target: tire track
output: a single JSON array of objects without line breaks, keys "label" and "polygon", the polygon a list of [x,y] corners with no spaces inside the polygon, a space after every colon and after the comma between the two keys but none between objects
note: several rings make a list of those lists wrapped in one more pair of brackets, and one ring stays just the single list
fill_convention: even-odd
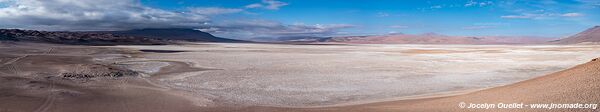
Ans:
[{"label": "tire track", "polygon": [[19,60],[28,56],[30,55],[22,55],[24,56],[20,56],[12,59],[2,64],[4,65],[0,66],[1,67],[11,64]]},{"label": "tire track", "polygon": [[45,100],[44,99],[44,103],[37,108],[34,112],[47,112],[49,108],[53,106],[51,105],[54,105],[56,98],[55,93],[54,95],[55,83],[54,81],[51,81],[50,86],[49,93]]},{"label": "tire track", "polygon": [[6,62],[1,65],[0,64],[0,68],[6,68],[7,70],[7,72],[9,72],[15,75],[19,75],[21,73],[19,69],[17,69],[16,64],[13,64],[23,58],[27,57],[29,55],[24,55],[22,56],[21,56],[11,59],[10,60]]},{"label": "tire track", "polygon": [[2,67],[6,70],[7,74],[14,75],[20,75],[21,71],[17,68],[19,67],[15,67],[18,65],[13,64],[7,65],[6,65]]},{"label": "tire track", "polygon": [[[126,105],[130,103],[125,99],[117,99],[120,104],[121,104],[121,108],[124,108],[125,112],[131,112],[132,108],[131,110],[128,105]],[[128,86],[124,86],[128,84],[128,79],[125,79],[119,82],[122,83],[119,86],[119,88],[124,89],[128,88],[126,87]]]},{"label": "tire track", "polygon": [[[21,56],[11,59],[7,61],[1,65],[0,64],[0,68],[6,67],[8,70],[9,71],[16,75],[18,75],[22,73],[21,70],[22,67],[19,67],[19,65],[15,64],[14,63],[26,57],[31,56],[29,55],[25,55]],[[48,55],[54,51],[54,48],[52,47],[50,48],[46,51],[40,54],[43,55]],[[4,74],[6,74],[5,72]]]},{"label": "tire track", "polygon": [[6,75],[10,75],[9,74],[2,71],[0,71],[0,74]]},{"label": "tire track", "polygon": [[54,50],[53,46],[52,48],[51,46],[47,51],[43,53],[43,55],[47,55],[51,54]]},{"label": "tire track", "polygon": [[[48,81],[52,82],[50,84],[50,89],[47,91],[49,92],[43,104],[38,107],[34,112],[46,112],[53,106],[55,102],[57,97],[56,96],[54,91],[56,86],[55,81],[51,80]],[[49,48],[46,52],[42,53],[42,55],[46,55],[52,52],[53,50],[53,48]]]},{"label": "tire track", "polygon": [[[157,90],[161,90],[161,89],[165,90],[169,90],[171,89],[170,87],[155,83],[150,80],[151,79],[145,78],[140,76],[140,78],[144,79],[142,80],[149,84],[158,88]],[[150,88],[152,87],[147,87]]]},{"label": "tire track", "polygon": [[19,75],[19,72],[14,65],[15,64],[10,64],[12,65],[8,65],[7,67],[10,72],[14,75]]},{"label": "tire track", "polygon": [[[50,82],[50,86],[48,90],[48,94],[44,100],[44,102],[33,112],[46,112],[54,105],[57,98],[55,90],[56,86],[55,81],[49,80]],[[24,55],[13,59],[9,60],[1,65],[0,64],[0,68],[5,67],[16,75],[18,75],[22,73],[21,68],[19,65],[14,63],[28,56],[30,55]],[[40,55],[50,55],[54,50],[53,46],[47,49],[49,50],[39,54]]]}]

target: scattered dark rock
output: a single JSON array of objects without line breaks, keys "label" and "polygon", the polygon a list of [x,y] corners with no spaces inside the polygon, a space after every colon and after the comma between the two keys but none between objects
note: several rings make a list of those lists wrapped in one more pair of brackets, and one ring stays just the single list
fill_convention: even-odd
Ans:
[{"label": "scattered dark rock", "polygon": [[78,78],[76,79],[84,78],[88,78],[105,77],[117,77],[128,76],[132,76],[137,75],[137,73],[132,71],[111,71],[113,72],[109,72],[93,73],[62,73],[62,76],[65,78]]},{"label": "scattered dark rock", "polygon": [[75,91],[66,91],[62,90],[64,91],[60,91],[57,93],[61,96],[66,97],[75,97],[80,96],[83,94]]},{"label": "scattered dark rock", "polygon": [[63,73],[60,75],[64,78],[79,79],[86,79],[102,77],[114,77],[112,78],[127,76],[133,76],[138,75],[138,73],[134,71],[126,69],[113,67],[111,66],[96,64],[92,64],[90,65],[82,65],[81,69],[79,71],[81,72],[69,72]]},{"label": "scattered dark rock", "polygon": [[185,52],[187,51],[173,50],[151,50],[141,49],[143,50],[138,50],[144,52],[159,53],[174,53]]}]

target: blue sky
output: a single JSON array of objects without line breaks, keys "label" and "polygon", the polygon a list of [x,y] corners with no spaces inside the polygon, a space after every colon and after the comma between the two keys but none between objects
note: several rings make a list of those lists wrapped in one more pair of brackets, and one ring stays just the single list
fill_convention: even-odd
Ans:
[{"label": "blue sky", "polygon": [[[428,1],[422,0],[301,0],[280,0],[289,4],[277,10],[248,10],[254,14],[241,14],[250,18],[266,19],[287,24],[303,23],[308,24],[352,24],[353,28],[342,29],[342,32],[361,35],[371,34],[404,33],[417,34],[431,32],[452,35],[519,35],[542,36],[566,36],[600,24],[600,1],[554,0],[514,0],[510,1],[470,0],[432,0]],[[169,0],[160,1],[152,0],[145,0],[144,3],[150,6],[173,10],[179,10],[186,7],[208,7],[241,8],[249,4],[261,1],[243,0],[180,0],[176,3]]]},{"label": "blue sky", "polygon": [[[561,37],[571,35],[596,25],[600,25],[600,1],[596,0],[432,0],[428,1],[424,0],[140,0],[113,0],[112,2],[128,1],[120,5],[108,5],[104,7],[117,7],[123,10],[134,10],[145,9],[138,13],[148,14],[141,16],[151,18],[145,22],[137,22],[136,15],[110,15],[115,14],[134,12],[120,12],[116,10],[90,8],[85,5],[77,6],[72,9],[82,8],[86,10],[97,10],[103,13],[80,19],[65,22],[48,17],[35,17],[36,22],[43,18],[44,23],[53,23],[51,24],[7,24],[6,26],[36,29],[61,30],[87,30],[120,29],[152,27],[188,27],[195,28],[212,33],[219,36],[237,38],[268,37],[297,36],[333,36],[356,35],[381,35],[393,33],[420,34],[429,32],[449,35],[464,36],[528,36]],[[22,11],[15,11],[16,6],[26,4],[19,1],[1,0],[0,18],[8,12],[17,13],[27,13]],[[113,17],[129,18],[129,21],[122,21],[116,24],[109,21],[116,21]],[[105,22],[97,26],[90,27],[84,26],[96,21]],[[58,1],[66,1],[60,7],[69,6],[73,1],[67,0],[54,0]],[[60,13],[58,15],[66,15],[59,11],[43,11],[43,13]],[[13,14],[11,18],[5,17],[5,20],[15,19],[18,14]],[[31,19],[32,15],[20,14],[26,19]],[[45,2],[41,0],[22,0],[33,2]],[[52,7],[56,4],[52,4],[38,7]],[[82,4],[95,2],[83,0]],[[82,12],[80,14],[88,14],[91,12]],[[53,24],[62,22],[66,24]],[[81,23],[74,26],[73,23]],[[43,14],[33,16],[43,16]]]}]

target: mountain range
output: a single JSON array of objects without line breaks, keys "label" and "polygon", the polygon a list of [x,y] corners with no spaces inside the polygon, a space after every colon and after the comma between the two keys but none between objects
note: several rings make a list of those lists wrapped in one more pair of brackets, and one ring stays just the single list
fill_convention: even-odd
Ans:
[{"label": "mountain range", "polygon": [[556,44],[600,44],[600,26],[595,26],[577,34],[566,38],[553,41],[549,42],[551,43]]},{"label": "mountain range", "polygon": [[122,31],[108,31],[103,33],[106,33],[118,35],[127,36],[145,37],[155,39],[177,40],[193,41],[198,42],[248,42],[246,41],[231,39],[216,37],[209,33],[203,32],[198,30],[181,28],[171,28],[163,29],[157,28],[154,28],[150,29],[138,29]]},{"label": "mountain range", "polygon": [[129,36],[124,36],[105,33],[75,32],[57,32],[41,31],[31,30],[9,29],[0,29],[0,40],[7,41],[12,41],[50,43],[61,44],[84,45],[155,45],[170,44],[171,42],[159,39],[154,39],[141,37]]},{"label": "mountain range", "polygon": [[368,36],[360,36],[338,37],[333,37],[326,40],[324,42],[350,43],[359,44],[537,44],[546,42],[553,39],[549,38],[535,37],[527,37],[517,36],[513,37],[503,36],[483,36],[479,37],[463,36],[451,36],[443,35],[432,33],[427,33],[419,35],[403,34],[384,35]]},{"label": "mountain range", "polygon": [[[172,44],[183,41],[200,42],[217,42],[232,43],[253,42],[251,41],[239,40],[216,37],[208,33],[193,29],[175,28],[166,28],[160,29],[156,28],[154,29],[139,29],[120,31],[105,31],[83,32],[59,32],[12,29],[0,29],[0,40],[9,41],[22,41],[41,42],[63,44],[88,45],[143,45]],[[297,36],[289,37],[267,38],[252,38],[251,40],[262,42],[277,43],[340,43],[363,44],[600,44],[600,26],[595,26],[575,35],[561,39],[538,37],[516,36],[450,36],[433,33],[427,33],[418,35],[408,34],[375,35],[367,36],[355,36],[333,37]]]},{"label": "mountain range", "polygon": [[251,40],[267,42],[296,43],[338,43],[361,44],[600,44],[600,26],[596,26],[575,35],[563,39],[543,37],[525,36],[451,36],[433,33],[427,33],[418,35],[408,34],[398,34],[380,35],[358,36],[327,37],[302,36],[270,38],[255,38]]},{"label": "mountain range", "polygon": [[121,31],[105,31],[83,32],[43,31],[12,29],[0,29],[0,40],[9,41],[20,41],[37,42],[63,44],[82,45],[151,45],[174,44],[181,41],[206,42],[248,42],[245,41],[230,39],[216,37],[208,33],[191,29],[170,28],[168,29],[141,29]]}]

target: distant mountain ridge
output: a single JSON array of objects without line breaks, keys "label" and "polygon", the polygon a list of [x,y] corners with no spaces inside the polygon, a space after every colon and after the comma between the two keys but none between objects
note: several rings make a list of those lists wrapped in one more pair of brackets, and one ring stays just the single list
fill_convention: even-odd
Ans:
[{"label": "distant mountain ridge", "polygon": [[216,37],[208,33],[197,30],[192,29],[178,28],[150,28],[146,29],[138,29],[122,31],[108,31],[103,33],[108,33],[117,35],[130,36],[134,36],[151,38],[156,39],[177,40],[195,41],[206,42],[249,42],[247,41],[246,41],[231,39]]},{"label": "distant mountain ridge", "polygon": [[327,37],[309,36],[289,36],[285,37],[279,37],[275,38],[269,37],[261,37],[251,38],[250,40],[258,42],[275,42],[292,43],[304,43],[317,42],[321,42],[325,41],[330,38],[328,37]]},{"label": "distant mountain ridge", "polygon": [[38,42],[62,44],[85,45],[153,45],[174,44],[178,41],[208,42],[249,42],[239,40],[229,39],[216,37],[208,33],[192,29],[172,28],[168,29],[142,29],[122,31],[105,31],[83,32],[46,31],[12,29],[0,29],[0,41],[19,41]]},{"label": "distant mountain ridge", "polygon": [[[222,42],[229,43],[252,42],[248,41],[231,39],[216,37],[208,33],[193,29],[175,28],[154,28],[150,29],[138,29],[122,31],[106,31],[84,32],[63,32],[41,31],[30,30],[8,29],[0,29],[0,41],[23,41],[42,42],[64,44],[89,45],[141,45],[172,44],[178,41],[207,42]],[[282,37],[274,38],[256,38],[253,40],[260,40],[264,42],[287,43],[339,43],[362,44],[600,44],[600,26],[596,26],[582,32],[567,38],[557,40],[552,38],[517,36],[450,36],[432,33],[427,33],[419,35],[405,34],[376,35],[364,36],[325,37],[305,36]]]},{"label": "distant mountain ridge", "polygon": [[59,32],[41,31],[31,30],[9,29],[0,29],[0,41],[18,41],[35,42],[50,43],[61,44],[84,45],[157,45],[168,44],[173,43],[165,40],[140,37],[130,36],[123,36],[111,34],[103,33],[79,32]]},{"label": "distant mountain ridge", "polygon": [[419,35],[403,34],[384,35],[366,36],[355,36],[339,37],[335,37],[329,38],[323,41],[324,42],[350,43],[361,44],[538,44],[545,43],[553,38],[534,37],[516,36],[481,36],[477,37],[469,36],[450,36],[432,33],[427,33]]},{"label": "distant mountain ridge", "polygon": [[600,44],[600,26],[595,26],[593,27],[588,29],[575,35],[574,35],[564,39],[556,40],[549,43],[558,44]]}]

